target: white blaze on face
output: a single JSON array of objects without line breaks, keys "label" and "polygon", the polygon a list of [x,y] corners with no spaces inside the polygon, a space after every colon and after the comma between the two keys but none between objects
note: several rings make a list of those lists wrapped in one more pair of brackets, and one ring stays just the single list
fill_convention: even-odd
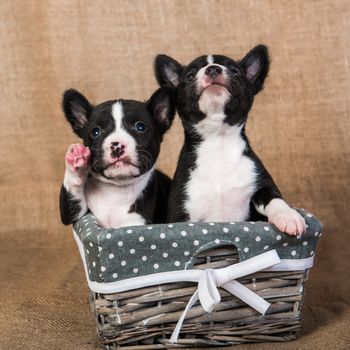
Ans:
[{"label": "white blaze on face", "polygon": [[198,101],[200,111],[207,115],[207,117],[214,115],[223,114],[224,107],[230,96],[230,93],[224,88],[220,86],[216,85],[212,85],[212,78],[209,78],[205,73],[206,69],[210,66],[214,64],[222,69],[222,74],[215,79],[218,83],[223,84],[227,81],[227,70],[225,66],[215,63],[213,55],[207,55],[207,65],[203,67],[197,72],[196,77],[196,82],[197,92],[202,94],[201,95]]},{"label": "white blaze on face", "polygon": [[[114,119],[115,125],[114,131],[106,137],[102,144],[103,152],[103,159],[106,164],[110,164],[116,161],[116,158],[112,157],[111,153],[111,149],[112,143],[118,142],[120,146],[124,145],[125,152],[122,157],[128,157],[133,164],[137,165],[138,163],[137,151],[136,147],[137,145],[135,139],[127,132],[123,126],[123,121],[124,115],[122,103],[118,101],[112,105],[112,115]],[[113,165],[104,171],[105,176],[109,177],[138,175],[139,171],[136,167],[127,164],[119,166]]]},{"label": "white blaze on face", "polygon": [[212,65],[214,62],[214,60],[212,55],[208,55],[207,58],[208,65]]}]

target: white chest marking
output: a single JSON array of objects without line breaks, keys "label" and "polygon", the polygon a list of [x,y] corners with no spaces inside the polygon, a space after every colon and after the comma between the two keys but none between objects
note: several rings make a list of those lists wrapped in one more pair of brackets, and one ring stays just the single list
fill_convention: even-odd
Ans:
[{"label": "white chest marking", "polygon": [[146,223],[144,218],[139,213],[129,213],[130,208],[140,196],[145,188],[153,172],[153,169],[147,173],[138,178],[134,183],[123,186],[117,186],[111,183],[106,183],[92,177],[89,178],[85,188],[85,193],[88,207],[93,214],[98,220],[101,225],[106,228],[115,228],[134,225],[143,225]]},{"label": "white chest marking", "polygon": [[196,167],[190,174],[190,179],[186,187],[187,200],[185,204],[185,208],[189,214],[191,221],[243,221],[248,218],[250,205],[250,200],[255,188],[256,175],[254,162],[250,159],[242,155],[245,147],[245,142],[240,135],[240,128],[223,125],[222,132],[210,134],[206,134],[204,140],[196,150],[197,159],[196,162]]}]

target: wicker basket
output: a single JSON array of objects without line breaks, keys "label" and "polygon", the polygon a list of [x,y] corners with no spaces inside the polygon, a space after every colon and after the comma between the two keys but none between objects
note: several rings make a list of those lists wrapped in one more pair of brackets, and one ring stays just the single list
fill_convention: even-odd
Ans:
[{"label": "wicker basket", "polygon": [[[293,340],[297,337],[301,327],[301,311],[304,289],[312,255],[312,261],[317,242],[322,233],[322,226],[318,220],[306,212],[302,212],[308,223],[308,232],[306,236],[296,238],[279,235],[278,231],[266,223],[249,223],[254,226],[255,233],[251,234],[244,231],[246,223],[237,223],[232,230],[242,229],[241,242],[246,237],[256,236],[256,232],[266,234],[267,227],[270,235],[267,239],[270,243],[268,250],[273,249],[283,256],[283,249],[289,249],[288,254],[299,248],[298,260],[309,263],[292,265],[300,268],[293,271],[290,267],[284,271],[283,265],[276,269],[267,269],[238,278],[236,281],[248,288],[271,304],[264,316],[226,290],[219,287],[221,302],[216,304],[212,312],[208,313],[198,300],[187,312],[177,343],[169,343],[171,334],[198,286],[196,282],[184,282],[153,284],[146,287],[109,293],[99,293],[96,285],[113,285],[112,277],[115,266],[106,269],[102,254],[106,240],[95,238],[102,235],[115,239],[115,243],[108,242],[122,258],[129,248],[123,247],[123,254],[118,246],[119,239],[127,234],[128,229],[108,230],[99,229],[98,232],[85,222],[96,224],[91,216],[75,225],[74,231],[84,262],[90,288],[90,303],[96,319],[97,331],[102,347],[106,349],[158,349],[186,347],[222,346],[256,342],[277,342]],[[242,245],[234,245],[223,239],[218,232],[230,224],[192,224],[192,230],[196,227],[199,232],[214,230],[211,238],[216,245],[204,244],[206,249],[196,249],[185,269],[197,270],[220,269],[236,264],[245,259],[249,259],[242,249]],[[100,271],[97,283],[90,268],[93,264],[91,249],[95,249],[100,258],[99,265],[95,267]],[[157,234],[177,229],[181,233],[185,224],[157,225]],[[138,227],[139,232],[144,232],[150,227]],[[266,250],[267,245],[265,240],[261,249]],[[219,237],[222,244],[218,244],[215,237]],[[128,282],[127,278],[117,283]],[[164,270],[169,271],[169,266],[165,266]],[[197,236],[194,231],[191,239]],[[180,271],[181,266],[174,269]],[[261,243],[255,239],[255,244]],[[281,261],[291,261],[290,258]],[[258,249],[256,254],[262,253]],[[109,251],[105,253],[111,255]]]}]

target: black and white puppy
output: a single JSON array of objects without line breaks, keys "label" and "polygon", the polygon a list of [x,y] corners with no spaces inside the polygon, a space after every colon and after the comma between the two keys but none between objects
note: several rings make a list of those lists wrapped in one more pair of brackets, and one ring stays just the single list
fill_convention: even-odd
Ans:
[{"label": "black and white puppy", "polygon": [[181,151],[169,198],[168,221],[241,221],[262,219],[261,215],[268,217],[268,221],[276,225],[278,229],[292,235],[300,234],[305,231],[305,220],[283,200],[281,194],[270,175],[250,146],[245,130],[245,124],[255,96],[262,88],[269,69],[268,49],[264,46],[260,45],[251,50],[239,63],[226,56],[218,55],[200,56],[185,67],[167,55],[157,55],[155,62],[155,74],[160,86],[171,86],[177,88],[176,106],[184,128],[185,141]]},{"label": "black and white puppy", "polygon": [[166,209],[171,180],[167,176],[154,169],[155,162],[158,156],[163,135],[170,128],[175,112],[174,88],[159,88],[146,103],[132,100],[121,100],[108,101],[96,106],[91,105],[87,99],[76,90],[68,90],[64,93],[63,102],[63,111],[74,132],[82,139],[84,144],[74,144],[69,147],[65,157],[66,167],[64,179],[60,195],[60,209],[62,222],[67,225],[72,223],[83,216],[89,209],[103,227],[111,228],[152,223],[164,223],[166,219]]}]

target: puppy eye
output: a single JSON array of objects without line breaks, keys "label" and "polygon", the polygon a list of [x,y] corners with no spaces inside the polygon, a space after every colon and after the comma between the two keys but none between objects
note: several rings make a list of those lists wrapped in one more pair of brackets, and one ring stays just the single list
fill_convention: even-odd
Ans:
[{"label": "puppy eye", "polygon": [[228,66],[228,69],[232,72],[234,76],[236,76],[240,74],[240,72],[238,68],[232,65]]},{"label": "puppy eye", "polygon": [[144,133],[147,129],[146,125],[143,122],[139,121],[135,123],[135,130],[139,133]]},{"label": "puppy eye", "polygon": [[185,78],[187,80],[192,80],[194,77],[196,73],[197,72],[193,69],[190,70],[190,71],[186,73]]},{"label": "puppy eye", "polygon": [[90,136],[93,138],[96,138],[100,136],[102,132],[101,128],[97,126],[95,127],[91,130]]}]

